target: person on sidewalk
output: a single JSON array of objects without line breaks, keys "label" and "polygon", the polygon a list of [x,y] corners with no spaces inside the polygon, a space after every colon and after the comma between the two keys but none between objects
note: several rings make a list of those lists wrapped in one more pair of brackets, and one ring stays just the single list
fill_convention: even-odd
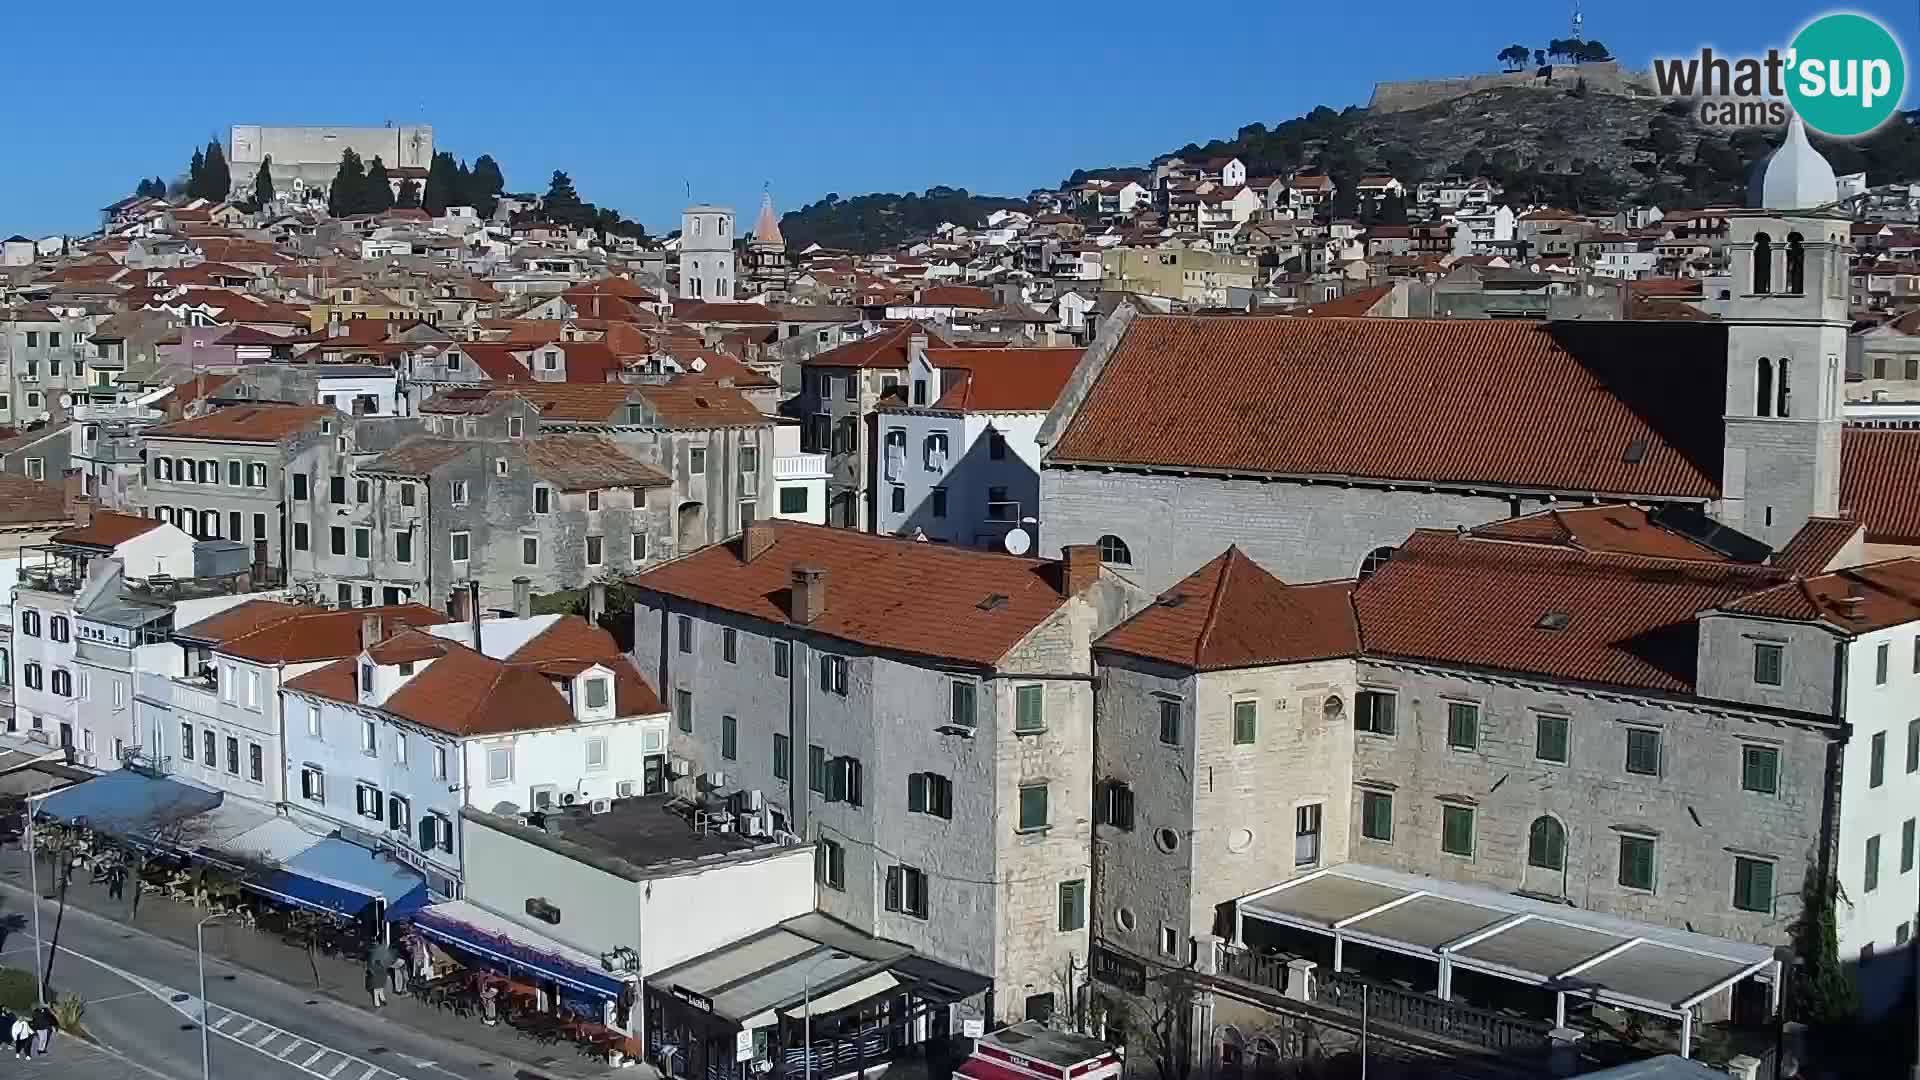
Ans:
[{"label": "person on sidewalk", "polygon": [[34,1034],[30,1021],[25,1014],[16,1017],[9,1031],[17,1059],[24,1060],[30,1058]]},{"label": "person on sidewalk", "polygon": [[43,1055],[48,1052],[51,1037],[56,1027],[54,1015],[49,1007],[43,1003],[36,1008],[31,1015],[30,1024],[33,1031],[33,1050],[36,1055]]},{"label": "person on sidewalk", "polygon": [[493,981],[488,979],[483,986],[480,993],[483,1023],[487,1026],[497,1026],[499,1021],[498,1016],[498,1008],[499,986]]},{"label": "person on sidewalk", "polygon": [[366,987],[372,998],[373,1006],[378,1009],[386,1004],[387,990],[393,958],[392,948],[382,940],[371,949],[367,960]]}]

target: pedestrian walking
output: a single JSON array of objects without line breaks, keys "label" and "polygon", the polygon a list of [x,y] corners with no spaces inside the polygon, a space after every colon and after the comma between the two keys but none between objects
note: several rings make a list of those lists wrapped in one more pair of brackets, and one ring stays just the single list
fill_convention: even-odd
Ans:
[{"label": "pedestrian walking", "polygon": [[375,1008],[383,1007],[386,1003],[388,985],[393,957],[392,948],[383,941],[374,946],[370,951],[366,966],[366,986]]},{"label": "pedestrian walking", "polygon": [[499,987],[489,979],[483,986],[480,993],[480,1000],[482,1009],[483,1023],[488,1026],[498,1026],[498,1005]]},{"label": "pedestrian walking", "polygon": [[9,1032],[17,1058],[24,1060],[30,1058],[34,1034],[33,1028],[27,1016],[22,1015],[15,1018]]},{"label": "pedestrian walking", "polygon": [[116,864],[108,870],[109,897],[116,900],[123,898],[126,875],[126,871],[123,866]]},{"label": "pedestrian walking", "polygon": [[48,1052],[51,1037],[56,1027],[54,1015],[47,1005],[41,1004],[31,1013],[30,1024],[33,1031],[33,1047],[35,1055],[41,1055]]}]

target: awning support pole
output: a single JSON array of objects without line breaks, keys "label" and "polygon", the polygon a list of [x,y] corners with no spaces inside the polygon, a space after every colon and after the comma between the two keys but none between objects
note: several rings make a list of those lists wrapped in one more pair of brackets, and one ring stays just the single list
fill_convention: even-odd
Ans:
[{"label": "awning support pole", "polygon": [[1690,1059],[1694,1017],[1692,1008],[1682,1010],[1681,1018],[1680,1043],[1680,1057]]},{"label": "awning support pole", "polygon": [[1343,951],[1344,939],[1342,935],[1336,931],[1333,936],[1334,949],[1332,969],[1335,974],[1343,972]]},{"label": "awning support pole", "polygon": [[1554,1020],[1555,1028],[1562,1029],[1566,1028],[1566,995],[1564,991],[1555,991],[1555,1009]]}]

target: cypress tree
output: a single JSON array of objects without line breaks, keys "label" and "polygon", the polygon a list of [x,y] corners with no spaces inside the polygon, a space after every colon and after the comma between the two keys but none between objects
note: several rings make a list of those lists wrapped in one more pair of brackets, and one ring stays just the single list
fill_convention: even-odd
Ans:
[{"label": "cypress tree", "polygon": [[480,217],[488,219],[492,216],[500,194],[504,191],[504,177],[498,165],[490,155],[483,154],[475,160],[471,171],[472,187],[467,203],[473,206]]},{"label": "cypress tree", "polygon": [[358,212],[369,213],[378,213],[393,207],[394,194],[386,168],[380,156],[376,155],[367,171],[365,182],[362,209]]},{"label": "cypress tree", "polygon": [[366,176],[360,158],[354,150],[348,148],[343,151],[340,165],[329,190],[328,211],[332,217],[343,217],[362,212],[359,208],[364,198]]},{"label": "cypress tree", "polygon": [[204,159],[205,197],[211,200],[226,200],[232,192],[232,180],[222,144],[216,139],[209,140]]},{"label": "cypress tree", "polygon": [[204,156],[201,150],[196,148],[191,158],[190,163],[186,193],[191,198],[202,197],[202,192],[204,188],[206,168]]},{"label": "cypress tree", "polygon": [[256,208],[264,208],[274,202],[275,190],[270,172],[271,156],[266,156],[263,160],[256,174],[253,187],[253,201]]},{"label": "cypress tree", "polygon": [[442,151],[434,154],[430,163],[429,172],[421,199],[422,206],[437,217],[450,205],[459,205],[457,188],[458,174],[452,153]]},{"label": "cypress tree", "polygon": [[396,208],[414,209],[420,207],[420,186],[418,182],[412,179],[407,179],[401,183],[398,195],[394,204]]}]

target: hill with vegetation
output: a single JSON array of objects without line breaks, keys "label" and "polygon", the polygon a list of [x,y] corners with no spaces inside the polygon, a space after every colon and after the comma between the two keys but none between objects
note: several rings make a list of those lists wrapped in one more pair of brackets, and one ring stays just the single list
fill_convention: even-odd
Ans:
[{"label": "hill with vegetation", "polygon": [[798,252],[815,243],[830,248],[867,254],[888,249],[926,237],[945,221],[974,228],[984,224],[986,217],[997,209],[1025,209],[1027,199],[975,195],[962,188],[938,186],[919,194],[872,193],[844,200],[834,192],[813,203],[783,215],[779,224],[790,252]]}]

